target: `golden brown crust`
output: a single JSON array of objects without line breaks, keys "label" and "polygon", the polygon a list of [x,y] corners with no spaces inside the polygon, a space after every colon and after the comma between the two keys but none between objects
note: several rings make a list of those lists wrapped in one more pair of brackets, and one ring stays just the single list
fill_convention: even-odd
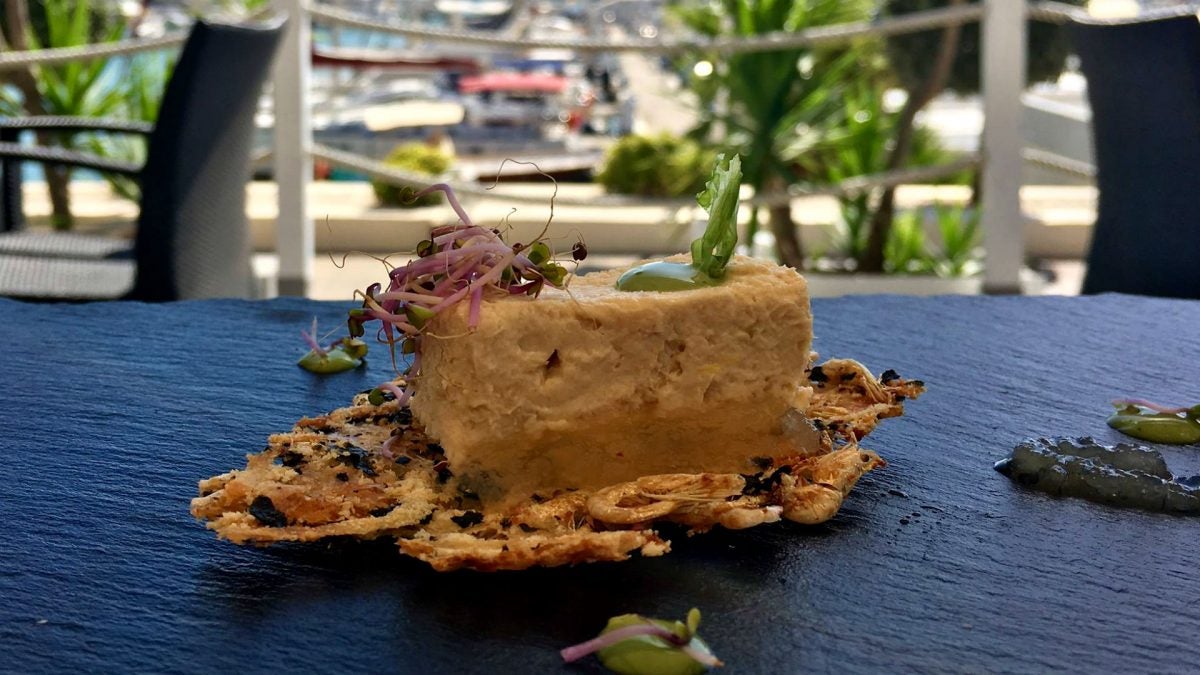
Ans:
[{"label": "golden brown crust", "polygon": [[808,415],[826,428],[831,440],[826,454],[763,462],[757,474],[676,474],[648,476],[588,493],[580,491],[533,495],[526,502],[500,512],[486,511],[476,497],[459,486],[438,447],[395,401],[373,407],[361,396],[350,406],[320,417],[301,420],[290,433],[271,435],[266,450],[249,456],[246,468],[204,480],[190,510],[220,536],[236,543],[308,542],[335,536],[396,537],[400,550],[443,571],[467,567],[485,571],[628,559],[629,555],[656,556],[669,552],[669,544],[650,528],[657,522],[673,522],[699,533],[718,525],[734,530],[787,519],[812,525],[832,518],[857,480],[868,471],[886,464],[875,453],[859,449],[855,443],[882,419],[902,414],[902,400],[920,395],[924,385],[894,377],[881,383],[855,361],[830,361],[812,370],[814,391]]},{"label": "golden brown crust", "polygon": [[810,382],[814,389],[812,402],[805,415],[836,437],[851,441],[860,440],[868,435],[882,419],[901,416],[904,409],[903,402],[920,396],[926,390],[923,381],[902,379],[893,371],[887,371],[877,380],[862,363],[848,359],[831,359],[809,371]]},{"label": "golden brown crust", "polygon": [[466,567],[479,571],[518,570],[536,566],[551,567],[577,563],[627,560],[635,551],[645,557],[659,556],[669,551],[669,544],[649,530],[590,531],[530,536],[508,540],[484,539],[466,533],[452,534],[432,540],[428,538],[398,539],[399,548],[404,553],[428,563],[437,571],[450,571]]}]

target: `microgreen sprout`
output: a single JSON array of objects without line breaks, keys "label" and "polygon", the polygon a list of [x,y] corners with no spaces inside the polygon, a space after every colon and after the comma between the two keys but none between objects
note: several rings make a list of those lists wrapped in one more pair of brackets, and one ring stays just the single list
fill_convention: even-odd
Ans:
[{"label": "microgreen sprout", "polygon": [[[417,257],[406,265],[392,269],[386,286],[376,283],[355,294],[362,299],[362,307],[349,311],[348,324],[350,338],[362,338],[368,323],[379,321],[379,338],[391,345],[394,364],[397,345],[402,355],[411,357],[404,371],[404,384],[390,384],[373,391],[369,399],[373,402],[384,400],[383,391],[391,392],[403,406],[411,396],[410,384],[420,373],[422,340],[429,323],[440,314],[466,302],[468,330],[475,330],[479,324],[485,299],[521,295],[537,297],[547,285],[561,289],[566,284],[567,270],[554,259],[550,248],[540,237],[527,244],[505,242],[499,230],[478,225],[471,220],[448,184],[435,184],[417,193],[416,198],[435,192],[442,192],[459,219],[459,223],[432,229],[429,238],[419,243],[415,251]],[[586,248],[572,250],[574,260],[581,260],[586,254]]]},{"label": "microgreen sprout", "polygon": [[616,288],[623,291],[642,292],[684,291],[715,285],[725,276],[726,268],[736,251],[738,234],[737,227],[738,201],[742,174],[740,157],[736,154],[728,158],[718,154],[712,175],[702,192],[697,195],[697,201],[709,214],[709,221],[702,235],[692,242],[690,250],[692,260],[690,264],[659,261],[643,264],[628,270],[617,279]]},{"label": "microgreen sprout", "polygon": [[308,371],[319,374],[331,374],[347,371],[361,366],[368,349],[367,344],[361,340],[351,337],[342,338],[325,347],[321,345],[318,335],[316,318],[313,318],[311,332],[301,330],[301,336],[311,349],[296,363]]},{"label": "microgreen sprout", "polygon": [[1126,398],[1113,401],[1116,411],[1106,420],[1109,426],[1125,434],[1139,439],[1157,443],[1176,444],[1191,444],[1200,443],[1200,405],[1188,407],[1172,407],[1156,404],[1143,399]]},{"label": "microgreen sprout", "polygon": [[736,249],[738,236],[737,219],[740,184],[742,174],[740,156],[735,154],[731,158],[718,154],[713,172],[703,191],[697,195],[698,202],[709,214],[709,222],[702,236],[694,241],[691,247],[692,265],[711,278],[718,279],[724,276],[726,268]]},{"label": "microgreen sprout", "polygon": [[697,635],[701,617],[698,609],[694,608],[689,611],[685,622],[650,619],[634,614],[621,615],[610,619],[601,634],[594,639],[563,649],[560,653],[565,662],[574,662],[595,652],[606,667],[616,672],[631,675],[694,675],[723,664]]}]

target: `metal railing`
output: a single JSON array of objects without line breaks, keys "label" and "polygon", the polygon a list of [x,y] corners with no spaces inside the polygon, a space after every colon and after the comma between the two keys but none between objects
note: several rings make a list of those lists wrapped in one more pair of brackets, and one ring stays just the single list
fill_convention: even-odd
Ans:
[{"label": "metal railing", "polygon": [[[273,83],[275,119],[273,162],[279,202],[276,245],[280,258],[280,293],[304,295],[312,277],[315,250],[314,223],[307,210],[306,195],[314,158],[384,180],[405,185],[423,185],[429,178],[401,171],[366,157],[318,145],[313,142],[309,114],[312,20],[425,40],[477,45],[494,49],[547,47],[585,52],[633,51],[659,54],[695,52],[726,54],[840,44],[855,40],[908,33],[978,21],[982,31],[981,71],[985,126],[981,152],[947,164],[854,177],[834,185],[797,185],[776,193],[756,195],[747,201],[756,205],[781,205],[801,196],[854,194],[874,189],[937,178],[986,163],[981,207],[986,260],[984,288],[991,292],[1017,292],[1024,251],[1020,204],[1021,168],[1023,161],[1076,176],[1093,177],[1094,166],[1041,150],[1023,148],[1020,126],[1027,18],[1057,23],[1076,21],[1119,23],[1128,19],[1095,19],[1079,8],[1054,2],[1024,3],[1014,0],[984,0],[980,3],[929,10],[871,21],[817,27],[802,31],[733,38],[680,37],[603,39],[522,40],[509,33],[453,30],[379,20],[353,12],[300,0],[274,0],[274,7],[292,15],[276,61]],[[180,31],[155,38],[138,38],[101,44],[0,54],[0,71],[32,65],[48,65],[178,47],[187,37]],[[587,200],[585,205],[634,205],[691,206],[692,200],[656,200],[616,196]],[[475,185],[455,186],[461,194],[488,194]],[[1156,13],[1171,14],[1184,10],[1168,9]],[[521,197],[506,195],[506,200],[521,201]]]}]

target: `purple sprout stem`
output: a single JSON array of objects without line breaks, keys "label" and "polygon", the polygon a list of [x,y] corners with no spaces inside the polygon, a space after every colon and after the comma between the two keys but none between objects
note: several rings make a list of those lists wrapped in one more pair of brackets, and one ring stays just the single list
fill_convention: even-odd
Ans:
[{"label": "purple sprout stem", "polygon": [[445,195],[452,208],[456,213],[462,223],[470,227],[474,226],[472,222],[458,200],[451,187],[446,182],[432,185],[417,193],[414,197],[414,201],[424,196],[436,191],[441,192]]},{"label": "purple sprout stem", "polygon": [[393,382],[385,382],[380,384],[377,388],[392,393],[395,398],[399,401],[401,401],[400,405],[402,408],[411,396],[408,391],[408,387],[406,382],[406,387],[402,389]]},{"label": "purple sprout stem", "polygon": [[483,285],[477,285],[471,290],[471,295],[468,318],[468,328],[472,330],[477,328],[479,321],[484,289]]},{"label": "purple sprout stem", "polygon": [[328,351],[321,347],[317,339],[317,320],[314,316],[310,333],[301,329],[300,333],[306,344],[310,347],[312,351],[322,357],[327,356]]},{"label": "purple sprout stem", "polygon": [[[498,281],[503,272],[512,262],[516,254],[508,249],[508,254],[484,274],[473,281],[473,285],[483,286]],[[464,298],[472,286],[466,286],[452,294],[430,310],[436,314],[451,307]]]},{"label": "purple sprout stem", "polygon": [[[445,278],[436,285],[432,293],[436,295],[442,293],[444,293],[454,287],[461,279],[472,271],[473,266],[463,265],[456,268]],[[438,295],[438,302],[442,301],[442,296]]]},{"label": "purple sprout stem", "polygon": [[435,315],[451,307],[461,300],[471,289],[471,285],[465,285],[447,297],[441,302],[430,309]]},{"label": "purple sprout stem", "polygon": [[441,252],[412,262],[404,267],[398,267],[392,273],[393,283],[426,274],[443,270],[451,263],[463,258],[474,256],[480,256],[486,253],[494,253],[500,255],[511,253],[511,249],[502,243],[493,243],[489,242]]},{"label": "purple sprout stem", "polygon": [[614,644],[633,637],[648,636],[658,637],[677,647],[682,646],[682,641],[674,632],[652,623],[641,623],[610,631],[590,640],[562,649],[560,654],[565,662],[570,663]]},{"label": "purple sprout stem", "polygon": [[647,636],[658,637],[675,647],[697,662],[709,668],[723,666],[722,662],[713,655],[692,647],[689,640],[684,640],[674,632],[652,623],[647,622],[617,629],[603,634],[591,640],[565,648],[559,652],[565,663],[571,663],[597,651],[634,637]]},{"label": "purple sprout stem", "polygon": [[406,317],[388,312],[377,305],[367,309],[367,314],[375,319],[381,320],[385,325],[397,328],[407,334],[414,335],[419,333],[419,329],[408,322]]},{"label": "purple sprout stem", "polygon": [[476,226],[460,227],[441,235],[433,237],[432,241],[436,246],[441,246],[459,239],[468,239],[472,237],[483,237],[490,241],[494,241],[498,238],[492,231],[482,227]]},{"label": "purple sprout stem", "polygon": [[1154,403],[1144,399],[1126,398],[1114,400],[1112,404],[1119,407],[1130,406],[1144,407],[1159,413],[1172,414],[1178,414],[1187,412],[1191,409],[1187,407],[1169,407],[1159,404]]},{"label": "purple sprout stem", "polygon": [[415,303],[436,303],[441,301],[442,297],[436,295],[430,294],[417,293],[409,291],[395,290],[397,291],[388,291],[375,296],[376,301],[401,301]]}]

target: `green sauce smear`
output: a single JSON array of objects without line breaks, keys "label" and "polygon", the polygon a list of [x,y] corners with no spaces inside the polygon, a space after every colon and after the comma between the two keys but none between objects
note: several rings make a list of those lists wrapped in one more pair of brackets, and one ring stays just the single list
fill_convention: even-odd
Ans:
[{"label": "green sauce smear", "polygon": [[717,285],[723,280],[726,266],[737,249],[737,213],[741,176],[740,157],[735,155],[727,159],[719,154],[715,163],[713,174],[705,186],[705,190],[697,195],[698,203],[709,212],[709,221],[702,236],[691,244],[692,263],[651,262],[628,270],[616,281],[616,288],[621,291],[682,291]]},{"label": "green sauce smear", "polygon": [[717,285],[721,281],[711,277],[687,263],[676,263],[659,261],[645,264],[631,269],[622,274],[616,283],[617,290],[625,291],[681,291]]}]

